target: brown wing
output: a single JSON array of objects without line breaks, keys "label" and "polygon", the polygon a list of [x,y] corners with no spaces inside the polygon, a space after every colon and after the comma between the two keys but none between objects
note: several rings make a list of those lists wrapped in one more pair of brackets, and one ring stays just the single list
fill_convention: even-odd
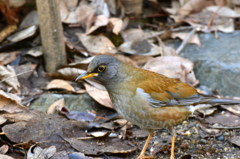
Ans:
[{"label": "brown wing", "polygon": [[153,107],[168,106],[181,105],[193,105],[203,103],[212,99],[201,95],[192,87],[175,79],[172,79],[162,75],[155,73],[154,72],[154,76],[152,76],[151,80],[147,80],[148,78],[149,77],[145,76],[145,81],[143,78],[137,85],[137,87],[143,90],[144,92],[149,94],[148,101]]}]

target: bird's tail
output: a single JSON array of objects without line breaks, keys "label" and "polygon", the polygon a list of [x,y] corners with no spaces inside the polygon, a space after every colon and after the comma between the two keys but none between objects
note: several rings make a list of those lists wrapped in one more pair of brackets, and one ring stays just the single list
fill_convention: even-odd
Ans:
[{"label": "bird's tail", "polygon": [[240,104],[240,101],[239,100],[235,100],[227,99],[215,98],[217,99],[213,99],[208,102],[208,104],[216,105],[227,104]]},{"label": "bird's tail", "polygon": [[194,112],[196,110],[200,110],[212,107],[217,105],[221,105],[234,104],[240,104],[240,100],[235,100],[220,98],[216,98],[209,100],[210,101],[201,104],[197,104],[194,108]]}]

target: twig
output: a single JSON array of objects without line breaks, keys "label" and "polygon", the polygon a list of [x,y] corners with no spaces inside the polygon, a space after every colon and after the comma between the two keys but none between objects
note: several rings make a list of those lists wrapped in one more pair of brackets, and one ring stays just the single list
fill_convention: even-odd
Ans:
[{"label": "twig", "polygon": [[180,27],[172,29],[173,32],[175,32],[187,30],[193,29],[193,27],[191,26],[186,26],[184,27]]},{"label": "twig", "polygon": [[23,74],[25,74],[29,72],[32,72],[34,70],[30,70],[17,74],[14,76],[9,77],[2,80],[0,82],[1,83],[12,78],[19,76]]},{"label": "twig", "polygon": [[213,21],[218,12],[222,7],[222,6],[223,5],[219,6],[217,10],[215,10],[217,11],[213,13],[208,23],[207,28],[209,29],[212,24]]},{"label": "twig", "polygon": [[190,32],[186,38],[185,40],[184,38],[184,40],[181,44],[176,51],[177,54],[179,54],[183,49],[189,40],[196,31],[196,27],[194,27],[191,32]]}]

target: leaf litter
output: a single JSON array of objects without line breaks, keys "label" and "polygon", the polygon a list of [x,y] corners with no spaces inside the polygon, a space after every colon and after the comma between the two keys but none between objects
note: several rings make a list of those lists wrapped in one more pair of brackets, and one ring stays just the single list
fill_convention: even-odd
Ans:
[{"label": "leaf litter", "polygon": [[[86,80],[79,83],[73,83],[76,77],[86,71],[87,66],[94,56],[101,54],[109,54],[135,67],[147,69],[163,74],[169,77],[176,78],[193,86],[199,83],[194,73],[194,64],[176,53],[175,49],[164,44],[164,38],[179,38],[188,45],[190,43],[200,46],[200,41],[197,35],[200,31],[205,32],[220,31],[228,33],[234,32],[237,18],[239,18],[238,4],[233,2],[234,7],[230,8],[223,3],[216,1],[202,1],[196,0],[184,1],[169,1],[167,5],[152,1],[148,3],[149,7],[142,6],[142,1],[131,2],[125,1],[94,0],[90,2],[82,1],[69,1],[59,0],[61,19],[64,24],[64,32],[69,64],[60,68],[55,73],[45,73],[42,61],[43,49],[42,51],[38,29],[39,24],[36,9],[28,12],[17,29],[1,43],[0,50],[1,80],[0,91],[1,101],[0,105],[1,111],[0,120],[3,136],[8,139],[1,148],[1,157],[9,158],[9,148],[16,154],[17,148],[23,149],[19,158],[35,158],[36,156],[44,158],[61,158],[60,156],[70,157],[95,158],[113,157],[124,158],[128,157],[135,158],[142,147],[147,135],[146,131],[142,130],[116,115],[114,109],[107,92],[103,86],[93,81]],[[177,150],[183,158],[197,156],[205,157],[210,154],[216,154],[219,149],[216,145],[227,151],[219,153],[231,157],[231,153],[239,149],[239,142],[238,129],[240,124],[238,105],[220,107],[194,114],[196,119],[193,118],[176,127],[178,134]],[[170,149],[169,141],[170,137],[165,130],[159,130],[150,144],[149,152],[160,158],[168,157]],[[62,98],[50,100],[56,94],[78,96],[84,104],[84,111],[76,111],[77,108],[67,102]],[[9,25],[9,19],[19,19],[15,16],[16,10],[9,10],[3,13],[4,17],[1,21],[3,25]],[[178,27],[180,23],[191,26],[197,31],[188,39],[189,30],[182,30]],[[45,94],[44,102],[32,109],[31,107],[36,99],[41,99]],[[218,142],[223,142],[227,145],[228,141],[238,146],[225,147]],[[46,112],[36,110],[43,106],[48,102]],[[8,33],[3,28],[0,33]],[[169,21],[162,21],[165,17]],[[231,130],[236,129],[236,134]],[[236,153],[232,155],[240,155]]]}]

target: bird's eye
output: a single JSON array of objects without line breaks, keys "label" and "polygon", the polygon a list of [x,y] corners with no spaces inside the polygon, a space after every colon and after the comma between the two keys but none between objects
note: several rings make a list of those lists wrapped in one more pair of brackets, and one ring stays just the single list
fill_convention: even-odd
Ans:
[{"label": "bird's eye", "polygon": [[100,65],[98,68],[99,73],[100,72],[103,72],[105,70],[106,66],[104,65]]}]

